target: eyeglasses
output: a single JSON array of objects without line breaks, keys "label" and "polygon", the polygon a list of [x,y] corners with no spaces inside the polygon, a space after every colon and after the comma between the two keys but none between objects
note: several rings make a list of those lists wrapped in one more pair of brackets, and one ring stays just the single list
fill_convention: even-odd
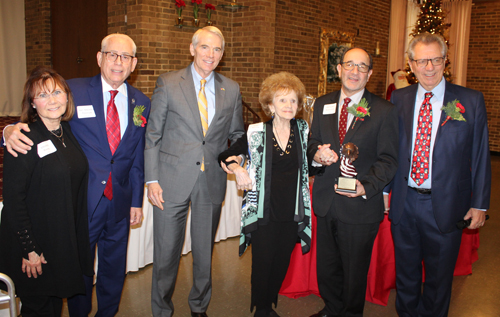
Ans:
[{"label": "eyeglasses", "polygon": [[115,62],[120,56],[122,64],[126,64],[130,63],[133,58],[136,58],[133,56],[125,54],[121,54],[121,55],[114,52],[101,52],[106,55],[106,57],[107,61],[112,63]]},{"label": "eyeglasses", "polygon": [[445,59],[444,57],[435,57],[437,58],[427,59],[420,59],[416,60],[412,59],[411,61],[415,62],[418,67],[423,68],[427,66],[430,61],[433,66],[438,66],[442,65]]},{"label": "eyeglasses", "polygon": [[38,95],[39,96],[32,98],[34,99],[38,99],[44,101],[42,102],[46,102],[52,97],[57,98],[61,98],[65,96],[66,94],[67,93],[61,90],[55,90],[55,91],[51,93],[47,93],[43,92]]},{"label": "eyeglasses", "polygon": [[362,73],[366,73],[368,72],[370,67],[367,65],[363,63],[359,64],[357,64],[350,62],[343,62],[342,65],[345,70],[349,71],[353,70],[356,65],[358,67],[358,71]]}]

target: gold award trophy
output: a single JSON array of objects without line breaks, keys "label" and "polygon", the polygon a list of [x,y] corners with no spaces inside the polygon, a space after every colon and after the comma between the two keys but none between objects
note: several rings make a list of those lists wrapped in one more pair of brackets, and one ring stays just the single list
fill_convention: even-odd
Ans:
[{"label": "gold award trophy", "polygon": [[357,146],[350,142],[343,145],[340,151],[341,155],[340,160],[341,160],[340,165],[341,176],[338,177],[337,187],[337,191],[351,193],[356,193],[356,179],[357,173],[356,169],[352,163],[358,158],[359,151]]}]

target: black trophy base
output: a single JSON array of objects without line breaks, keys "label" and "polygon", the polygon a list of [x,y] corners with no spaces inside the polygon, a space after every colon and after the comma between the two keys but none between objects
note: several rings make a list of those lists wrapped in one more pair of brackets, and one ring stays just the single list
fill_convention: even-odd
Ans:
[{"label": "black trophy base", "polygon": [[341,192],[352,193],[356,193],[357,191],[356,181],[357,179],[353,177],[346,177],[340,176],[338,177],[337,186],[337,191]]}]

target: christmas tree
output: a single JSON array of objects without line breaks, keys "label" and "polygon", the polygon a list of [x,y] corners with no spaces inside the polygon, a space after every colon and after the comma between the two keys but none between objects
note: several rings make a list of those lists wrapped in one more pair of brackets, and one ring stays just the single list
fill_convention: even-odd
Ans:
[{"label": "christmas tree", "polygon": [[[451,24],[444,23],[446,15],[441,8],[441,0],[424,0],[419,13],[417,22],[410,35],[412,38],[419,34],[424,33],[438,34],[442,35],[445,40],[447,46],[449,47],[447,32]],[[408,82],[412,84],[419,82],[413,73],[412,73],[408,63],[405,69],[407,74]],[[450,62],[446,58],[444,74],[445,79],[451,82],[452,78],[450,71]]]}]

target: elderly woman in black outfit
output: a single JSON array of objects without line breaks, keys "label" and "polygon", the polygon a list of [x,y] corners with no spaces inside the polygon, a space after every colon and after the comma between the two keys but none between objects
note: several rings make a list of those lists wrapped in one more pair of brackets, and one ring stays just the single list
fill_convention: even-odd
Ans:
[{"label": "elderly woman in black outfit", "polygon": [[6,151],[4,162],[4,205],[0,226],[0,271],[9,275],[13,280],[22,303],[22,317],[37,316],[61,316],[62,298],[85,293],[83,274],[89,275],[93,274],[88,237],[88,226],[86,202],[86,190],[88,174],[88,161],[72,133],[68,122],[76,111],[69,87],[61,76],[50,68],[37,67],[31,73],[24,87],[21,121],[29,124],[30,132],[24,132],[34,143],[29,152],[16,158]]},{"label": "elderly woman in black outfit", "polygon": [[[242,212],[242,225],[240,239],[240,256],[248,245],[252,242],[251,311],[256,307],[255,316],[279,316],[272,308],[272,303],[277,304],[277,297],[288,268],[291,254],[297,241],[301,240],[303,253],[310,251],[310,201],[308,181],[308,171],[306,154],[308,134],[308,124],[303,120],[294,118],[301,109],[305,95],[305,88],[301,81],[291,73],[282,72],[270,76],[262,83],[259,100],[265,113],[273,116],[269,122],[250,125],[245,135],[219,156],[219,161],[226,172],[236,174],[238,189],[247,189],[244,196]],[[240,166],[241,155],[248,155],[247,170]]]}]

